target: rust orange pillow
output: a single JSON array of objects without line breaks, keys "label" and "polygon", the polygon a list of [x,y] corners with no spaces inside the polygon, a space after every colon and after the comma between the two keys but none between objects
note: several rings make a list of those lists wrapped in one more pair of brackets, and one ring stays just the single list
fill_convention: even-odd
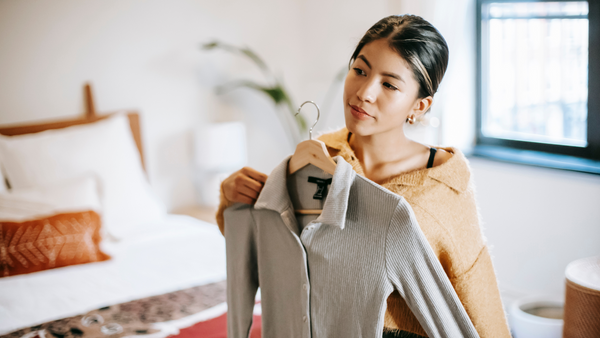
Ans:
[{"label": "rust orange pillow", "polygon": [[11,276],[79,264],[103,261],[112,258],[100,250],[99,245],[101,240],[100,231],[101,223],[99,215],[93,211],[85,211],[83,212],[64,213],[42,218],[23,222],[0,222],[0,277]]}]

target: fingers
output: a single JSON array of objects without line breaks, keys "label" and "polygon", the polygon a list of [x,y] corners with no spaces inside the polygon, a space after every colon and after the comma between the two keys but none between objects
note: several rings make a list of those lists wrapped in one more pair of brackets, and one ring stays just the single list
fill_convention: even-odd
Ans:
[{"label": "fingers", "polygon": [[240,187],[246,187],[251,190],[258,192],[262,191],[263,184],[260,182],[247,176],[239,175],[236,181],[236,184]]},{"label": "fingers", "polygon": [[234,202],[239,202],[249,204],[254,204],[259,195],[268,176],[253,169],[248,167],[245,167],[240,170],[225,180],[228,181],[224,186],[225,194],[227,199]]},{"label": "fingers", "polygon": [[235,178],[235,183],[237,191],[243,187],[245,187],[254,191],[259,192],[262,190],[263,184],[241,173]]},{"label": "fingers", "polygon": [[242,173],[257,181],[262,183],[263,185],[266,181],[268,176],[249,167],[245,167],[241,169]]},{"label": "fingers", "polygon": [[247,196],[238,193],[236,202],[239,202],[252,205],[253,204],[255,203],[255,200],[252,199]]},{"label": "fingers", "polygon": [[251,189],[246,186],[240,186],[238,185],[233,193],[232,200],[232,201],[237,202],[239,202],[249,204],[254,204],[259,194],[259,191],[256,191]]},{"label": "fingers", "polygon": [[242,194],[254,200],[256,200],[257,199],[260,192],[260,190],[254,190],[246,186],[241,186],[239,187],[238,188],[238,193]]}]

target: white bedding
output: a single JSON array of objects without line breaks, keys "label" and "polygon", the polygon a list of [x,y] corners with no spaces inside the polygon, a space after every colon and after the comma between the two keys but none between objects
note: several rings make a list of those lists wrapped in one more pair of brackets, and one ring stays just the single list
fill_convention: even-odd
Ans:
[{"label": "white bedding", "polygon": [[0,334],[58,319],[84,313],[102,307],[226,279],[225,242],[216,225],[200,221],[186,216],[168,215],[164,220],[147,226],[142,234],[132,234],[119,242],[102,242],[102,249],[111,255],[112,259],[107,261],[60,268],[23,275],[0,278]]}]

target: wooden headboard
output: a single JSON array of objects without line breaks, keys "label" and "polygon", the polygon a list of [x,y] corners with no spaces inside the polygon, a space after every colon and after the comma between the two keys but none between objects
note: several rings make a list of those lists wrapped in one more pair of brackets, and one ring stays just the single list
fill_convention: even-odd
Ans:
[{"label": "wooden headboard", "polygon": [[[8,136],[19,135],[39,132],[52,129],[58,129],[76,125],[79,125],[93,123],[106,118],[115,113],[108,113],[97,116],[92,93],[91,86],[89,83],[84,85],[84,96],[86,111],[83,117],[74,119],[54,121],[36,124],[27,124],[4,127],[0,126],[0,134]],[[141,136],[139,121],[139,114],[135,111],[126,111],[130,123],[130,127],[137,147],[139,151],[142,164],[142,167],[145,169]]]}]

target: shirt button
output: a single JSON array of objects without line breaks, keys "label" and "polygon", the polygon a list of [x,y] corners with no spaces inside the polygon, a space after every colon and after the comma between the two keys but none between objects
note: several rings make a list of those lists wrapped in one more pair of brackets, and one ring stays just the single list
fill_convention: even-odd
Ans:
[{"label": "shirt button", "polygon": [[307,316],[303,316],[303,321],[306,322],[307,322],[308,319]]},{"label": "shirt button", "polygon": [[307,284],[303,284],[303,289],[305,290],[309,289],[308,288]]}]

